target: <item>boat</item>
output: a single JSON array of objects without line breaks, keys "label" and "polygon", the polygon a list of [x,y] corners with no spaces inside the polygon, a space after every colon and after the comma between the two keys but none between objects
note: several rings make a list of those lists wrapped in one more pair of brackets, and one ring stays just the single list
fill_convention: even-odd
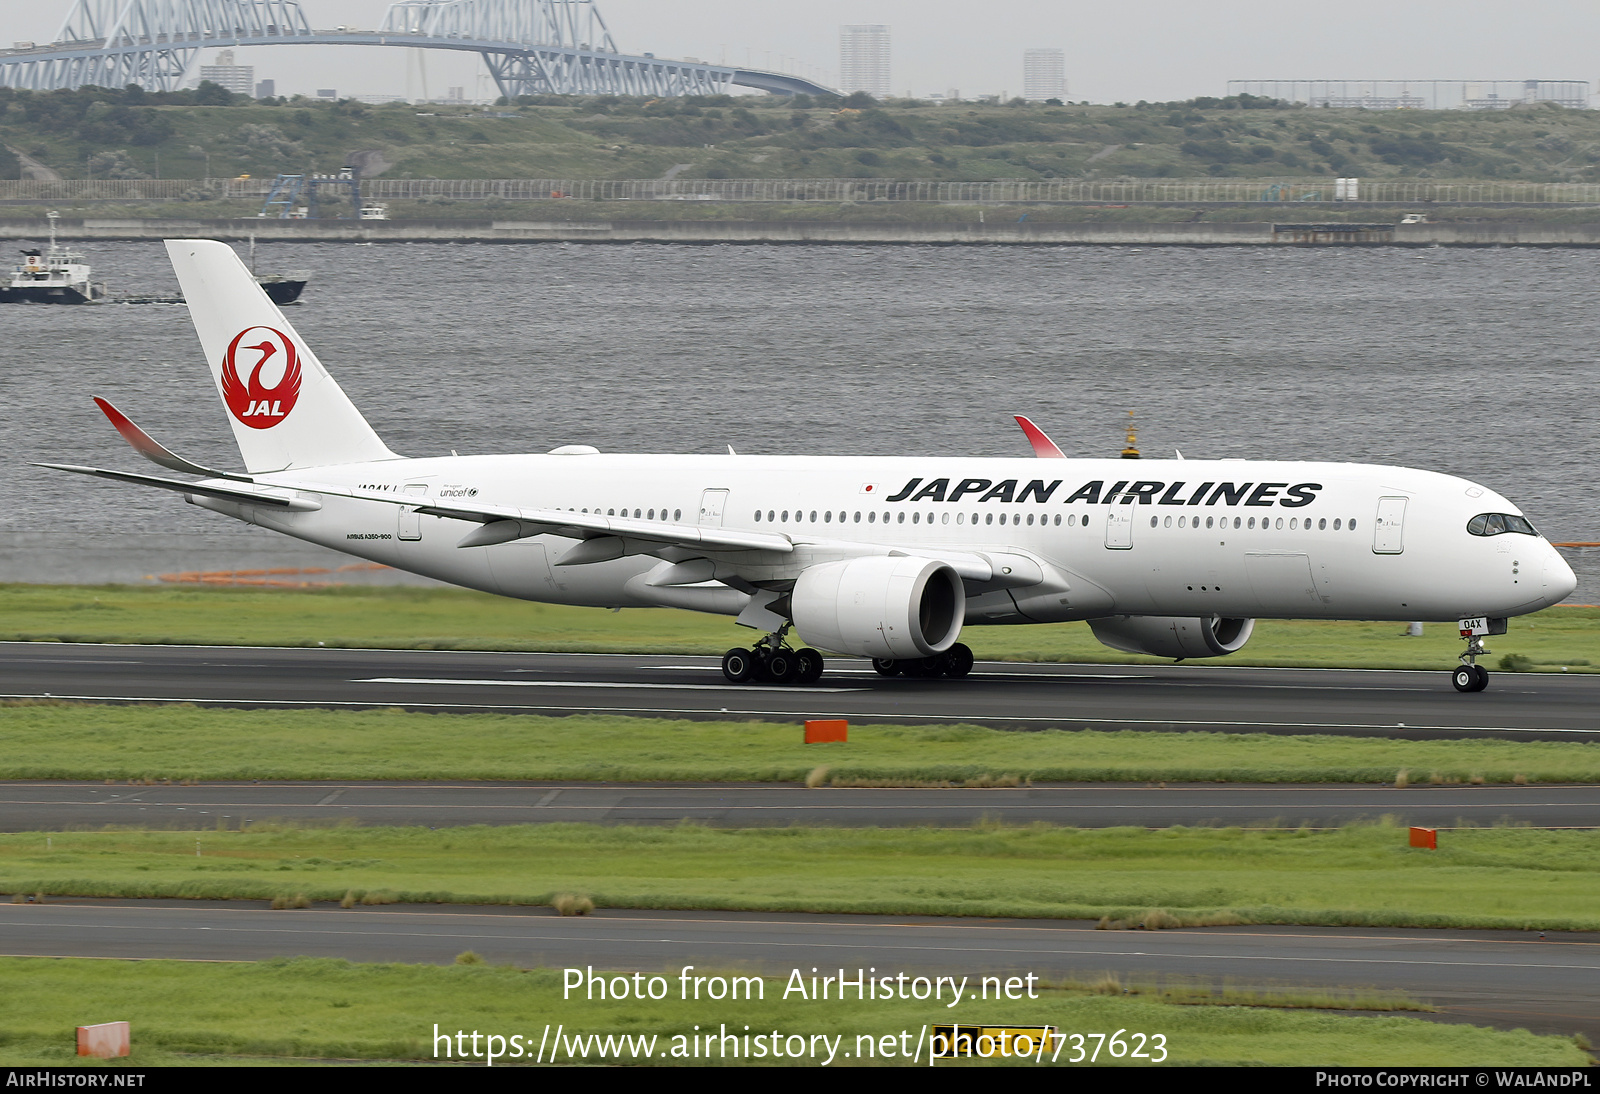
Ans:
[{"label": "boat", "polygon": [[0,286],[0,303],[86,304],[101,300],[106,296],[104,284],[91,281],[91,268],[81,253],[58,246],[56,235],[56,223],[60,215],[53,210],[47,214],[50,227],[50,241],[48,249],[23,249],[23,260],[16,265],[6,283]]},{"label": "boat", "polygon": [[255,280],[275,304],[284,305],[296,302],[307,283],[308,275],[300,272],[283,275],[256,275]]},{"label": "boat", "polygon": [[309,279],[309,273],[302,271],[294,271],[287,274],[257,274],[255,259],[255,237],[253,233],[249,236],[249,260],[250,270],[257,283],[275,304],[283,305],[297,302]]}]

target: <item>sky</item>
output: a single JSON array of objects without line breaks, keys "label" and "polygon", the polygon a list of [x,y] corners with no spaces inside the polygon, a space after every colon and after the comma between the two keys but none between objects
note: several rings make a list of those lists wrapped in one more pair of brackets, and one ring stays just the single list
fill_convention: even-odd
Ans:
[{"label": "sky", "polygon": [[[1586,0],[1556,0],[1513,10],[1477,0],[1347,0],[1337,5],[1267,4],[1257,0],[1146,0],[1135,9],[1045,0],[993,0],[978,6],[946,0],[811,0],[803,5],[731,0],[599,0],[599,7],[621,50],[793,71],[833,85],[838,75],[838,26],[862,22],[890,26],[894,91],[921,96],[957,88],[963,97],[1021,92],[1023,50],[1039,46],[1063,49],[1071,99],[1098,102],[1177,99],[1225,94],[1228,79],[1557,79],[1600,80],[1600,6]],[[427,50],[419,72],[415,50],[283,46],[238,51],[236,62],[255,65],[257,79],[274,78],[280,93],[309,93],[330,86],[341,92],[421,96],[424,77],[431,96],[460,85],[468,96],[493,93],[477,55]],[[0,0],[0,41],[52,40],[71,5],[65,0]],[[377,27],[388,5],[382,0],[301,0],[312,27]],[[209,48],[198,63],[215,63]]]}]

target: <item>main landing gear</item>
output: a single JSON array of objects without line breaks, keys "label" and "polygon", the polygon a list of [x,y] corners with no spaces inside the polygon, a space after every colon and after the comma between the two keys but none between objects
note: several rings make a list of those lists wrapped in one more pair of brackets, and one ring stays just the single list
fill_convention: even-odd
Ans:
[{"label": "main landing gear", "polygon": [[723,656],[722,669],[725,678],[732,683],[754,682],[778,685],[815,683],[824,673],[824,660],[818,651],[808,647],[793,651],[784,645],[784,636],[792,624],[786,624],[781,629],[760,640],[750,649],[736,648],[728,650]]},{"label": "main landing gear", "polygon": [[888,659],[874,658],[872,662],[874,669],[883,676],[933,677],[958,678],[968,675],[974,665],[974,656],[969,647],[961,643],[956,643],[947,650],[929,657],[908,659]]},{"label": "main landing gear", "polygon": [[1481,655],[1486,655],[1490,652],[1483,644],[1482,635],[1470,633],[1467,637],[1467,650],[1461,657],[1462,663],[1452,672],[1452,684],[1457,692],[1481,692],[1488,686],[1489,674],[1486,668],[1476,663],[1476,658]]}]

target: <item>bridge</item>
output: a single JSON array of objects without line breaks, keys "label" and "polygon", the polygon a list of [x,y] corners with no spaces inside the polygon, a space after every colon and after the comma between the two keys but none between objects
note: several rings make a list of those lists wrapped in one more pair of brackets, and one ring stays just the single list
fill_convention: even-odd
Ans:
[{"label": "bridge", "polygon": [[378,30],[312,29],[297,0],[76,0],[54,41],[0,51],[0,86],[37,90],[71,89],[87,85],[120,88],[132,83],[153,91],[176,90],[202,49],[283,45],[353,45],[456,50],[479,52],[502,94],[510,98],[531,94],[608,94],[657,97],[720,94],[737,85],[779,94],[836,94],[832,89],[795,75],[620,53],[593,0],[403,0],[390,6]]}]

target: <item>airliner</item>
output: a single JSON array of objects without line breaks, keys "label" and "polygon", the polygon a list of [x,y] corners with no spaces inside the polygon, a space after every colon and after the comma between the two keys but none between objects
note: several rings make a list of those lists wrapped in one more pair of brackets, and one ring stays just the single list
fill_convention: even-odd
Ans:
[{"label": "airliner", "polygon": [[607,454],[587,445],[566,445],[541,454],[403,458],[390,451],[228,245],[205,239],[165,243],[242,457],[244,471],[213,470],[175,455],[103,399],[96,403],[137,452],[180,478],[63,464],[40,466],[177,492],[193,505],[296,538],[460,586],[525,600],[609,608],[671,607],[731,616],[762,637],[724,654],[722,672],[733,683],[806,684],[823,675],[823,651],[869,659],[884,676],[963,677],[974,664],[962,627],[1086,621],[1099,642],[1120,651],[1182,660],[1232,654],[1247,644],[1257,618],[1455,621],[1467,646],[1451,676],[1456,691],[1477,693],[1488,684],[1483,637],[1505,632],[1507,619],[1558,603],[1577,585],[1566,561],[1509,500],[1475,482],[1424,470],[1350,463],[1066,458],[1039,428],[1019,417],[1035,455],[1019,458]]}]

